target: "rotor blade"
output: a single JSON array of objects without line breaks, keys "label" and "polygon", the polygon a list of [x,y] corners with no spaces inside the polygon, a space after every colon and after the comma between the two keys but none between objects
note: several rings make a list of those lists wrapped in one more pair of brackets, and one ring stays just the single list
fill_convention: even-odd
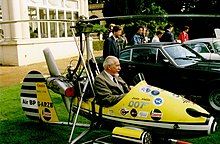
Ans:
[{"label": "rotor blade", "polygon": [[82,22],[90,22],[97,21],[112,20],[117,20],[134,19],[149,18],[166,18],[170,17],[177,18],[186,17],[199,18],[203,17],[208,18],[206,17],[211,18],[220,18],[220,15],[216,15],[202,14],[169,14],[165,15],[133,15],[121,16],[105,17],[100,18],[86,19],[79,20]]},{"label": "rotor blade", "polygon": [[44,19],[46,20],[42,19],[39,19],[41,20],[11,20],[1,21],[0,24],[9,24],[13,23],[28,22],[79,22],[77,20],[63,19],[54,19],[50,20]]},{"label": "rotor blade", "polygon": [[53,19],[49,20],[45,19],[35,20],[9,20],[1,21],[0,24],[8,24],[13,23],[26,22],[84,22],[86,23],[96,21],[114,20],[118,20],[133,19],[151,18],[166,18],[170,17],[175,18],[182,18],[186,17],[197,18],[220,18],[220,15],[200,14],[168,14],[166,15],[133,15],[121,16],[105,17],[89,19],[79,19],[79,21],[78,20],[62,19]]}]

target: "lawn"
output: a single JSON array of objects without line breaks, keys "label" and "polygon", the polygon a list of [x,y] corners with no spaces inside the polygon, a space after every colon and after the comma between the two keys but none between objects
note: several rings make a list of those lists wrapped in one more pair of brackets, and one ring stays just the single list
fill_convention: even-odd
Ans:
[{"label": "lawn", "polygon": [[[65,144],[68,142],[69,136],[71,132],[71,127],[66,126],[52,125],[32,121],[25,117],[21,107],[20,100],[20,85],[14,85],[16,86],[4,87],[0,88],[0,144],[16,144],[14,143],[21,144]],[[220,129],[218,131],[211,135],[204,137],[192,139],[187,139],[187,141],[196,144],[220,144]],[[64,107],[62,100],[60,96],[52,93],[52,98],[56,108],[58,112],[59,119],[63,121],[68,119],[68,114]],[[81,141],[86,141],[93,138],[104,134],[109,132],[101,131],[96,131],[91,133],[87,136]],[[78,127],[77,130],[74,134],[75,138],[83,129]],[[84,117],[79,117],[80,121],[85,123],[89,123]]]}]

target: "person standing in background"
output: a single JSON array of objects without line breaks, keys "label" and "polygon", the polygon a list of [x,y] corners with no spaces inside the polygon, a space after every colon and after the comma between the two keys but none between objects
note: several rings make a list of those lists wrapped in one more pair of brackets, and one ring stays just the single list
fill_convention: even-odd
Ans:
[{"label": "person standing in background", "polygon": [[155,35],[154,36],[152,40],[152,42],[160,42],[160,38],[162,37],[163,33],[161,30],[157,30]]},{"label": "person standing in background", "polygon": [[109,26],[108,33],[108,37],[111,37],[113,34],[113,27],[116,25],[114,24],[110,24]]},{"label": "person standing in background", "polygon": [[178,38],[179,41],[180,39],[181,43],[185,42],[185,41],[189,40],[188,33],[189,29],[189,26],[184,26],[182,31],[179,35]]},{"label": "person standing in background", "polygon": [[144,27],[143,34],[144,40],[143,38],[143,43],[148,43],[150,39],[149,39],[148,35],[149,37],[149,33],[150,33],[148,28],[146,27]]},{"label": "person standing in background", "polygon": [[106,57],[112,55],[110,56],[114,56],[118,58],[119,58],[120,50],[122,47],[120,41],[119,43],[122,33],[122,27],[118,26],[117,24],[116,26],[114,26],[112,31],[113,35],[112,36],[107,38],[104,42],[103,53],[103,58],[105,59]]},{"label": "person standing in background", "polygon": [[160,40],[162,42],[175,42],[174,36],[172,32],[174,28],[172,24],[167,24],[165,27],[165,31]]},{"label": "person standing in background", "polygon": [[144,28],[143,26],[138,26],[136,34],[132,37],[131,42],[132,45],[142,44],[144,40],[143,34]]}]

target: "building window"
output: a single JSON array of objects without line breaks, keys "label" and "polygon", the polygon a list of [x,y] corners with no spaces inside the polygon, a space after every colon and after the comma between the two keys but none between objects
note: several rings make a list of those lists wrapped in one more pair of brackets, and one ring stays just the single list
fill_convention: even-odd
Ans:
[{"label": "building window", "polygon": [[[38,38],[38,26],[37,22],[31,21],[33,22],[29,22],[29,28],[30,34],[30,38]],[[38,9],[29,7],[28,10],[28,15],[30,20],[37,20],[37,10]]]},{"label": "building window", "polygon": [[55,38],[72,37],[73,35],[73,29],[69,27],[76,25],[75,24],[75,22],[67,22],[64,20],[77,20],[78,18],[78,13],[77,11],[73,11],[69,9],[68,10],[62,9],[50,8],[46,8],[30,6],[28,8],[28,12],[29,18],[30,20],[34,20],[29,22],[30,36],[30,38]]},{"label": "building window", "polygon": [[[50,34],[52,38],[54,37],[58,37],[57,34],[57,22],[50,22]],[[49,10],[49,14],[50,20],[55,20],[56,18],[56,10]]]},{"label": "building window", "polygon": [[[40,22],[40,26],[41,38],[48,38],[48,27],[47,22]],[[40,20],[47,20],[47,10],[45,9],[39,9],[39,14]]]},{"label": "building window", "polygon": [[[70,28],[73,24],[73,22],[67,22],[67,36],[69,37],[73,36],[73,33],[72,28]],[[68,20],[72,20],[73,19],[72,16],[72,12],[68,12],[70,11],[66,12],[66,19]]]},{"label": "building window", "polygon": [[[65,22],[59,22],[59,37],[65,37]],[[59,20],[63,20],[64,18],[64,11],[58,11],[58,18]]]}]

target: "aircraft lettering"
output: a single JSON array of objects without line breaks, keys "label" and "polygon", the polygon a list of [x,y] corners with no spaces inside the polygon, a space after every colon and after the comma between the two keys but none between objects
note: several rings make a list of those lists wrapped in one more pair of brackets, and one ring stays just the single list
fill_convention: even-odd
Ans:
[{"label": "aircraft lettering", "polygon": [[42,102],[38,101],[38,106],[41,107],[53,108],[53,103],[51,102]]},{"label": "aircraft lettering", "polygon": [[36,101],[34,100],[29,100],[30,105],[35,105],[36,103]]},{"label": "aircraft lettering", "polygon": [[139,100],[139,98],[137,97],[133,97],[132,100]]},{"label": "aircraft lettering", "polygon": [[22,103],[24,104],[28,104],[28,101],[25,99],[24,98]]},{"label": "aircraft lettering", "polygon": [[184,98],[183,103],[190,103],[190,101],[186,99],[185,100]]},{"label": "aircraft lettering", "polygon": [[37,87],[45,87],[45,85],[43,84],[39,84],[38,82]]},{"label": "aircraft lettering", "polygon": [[186,99],[183,97],[182,96],[183,103],[190,103],[191,101],[187,99]]},{"label": "aircraft lettering", "polygon": [[147,98],[143,98],[140,100],[149,101],[151,100]]},{"label": "aircraft lettering", "polygon": [[138,108],[142,108],[147,105],[147,102],[141,101],[130,101],[128,105],[130,107]]}]

